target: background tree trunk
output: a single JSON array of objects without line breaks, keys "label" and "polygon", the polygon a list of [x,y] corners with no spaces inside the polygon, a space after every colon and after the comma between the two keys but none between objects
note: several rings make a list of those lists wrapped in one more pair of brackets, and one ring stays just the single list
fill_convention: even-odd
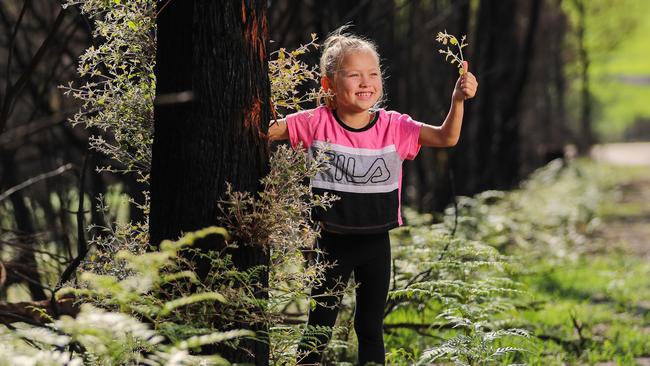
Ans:
[{"label": "background tree trunk", "polygon": [[[482,86],[477,98],[466,105],[466,116],[461,139],[452,163],[458,177],[459,194],[471,194],[489,189],[508,189],[513,187],[520,177],[520,143],[519,126],[521,122],[520,107],[524,100],[523,91],[529,77],[529,70],[533,55],[535,37],[541,0],[523,3],[512,0],[496,1],[481,1],[477,13],[476,37],[474,41],[473,64],[470,58],[470,69],[475,71]],[[526,22],[519,21],[524,18]]]},{"label": "background tree trunk", "polygon": [[[169,2],[157,18],[157,103],[155,107],[155,129],[151,178],[151,243],[155,246],[165,239],[175,239],[183,232],[195,230],[218,223],[217,201],[224,198],[227,181],[232,184],[234,190],[253,192],[259,190],[259,180],[268,170],[268,145],[263,137],[268,127],[270,88],[268,79],[267,50],[268,32],[265,1],[237,1],[185,0]],[[243,341],[236,351],[220,350],[222,355],[232,362],[253,362],[257,365],[268,365],[268,345],[264,342]],[[240,243],[240,247],[232,252],[234,264],[241,270],[260,265],[268,265],[268,253],[254,243]],[[223,248],[220,238],[212,237],[197,245],[204,250]],[[234,328],[245,328],[261,331],[257,336],[264,338],[264,324],[236,324]],[[267,286],[268,278],[263,278],[258,296],[267,296],[263,289]],[[199,263],[200,274],[205,275],[209,270],[207,263]],[[184,100],[184,96],[191,96],[190,100]],[[171,101],[162,105],[161,100]]]},{"label": "background tree trunk", "polygon": [[[14,209],[14,215],[17,229],[20,234],[21,245],[18,251],[15,262],[21,265],[9,274],[9,284],[20,282],[25,282],[33,300],[44,300],[48,297],[43,288],[34,251],[36,244],[34,238],[35,232],[33,220],[30,208],[26,205],[24,196],[20,190],[9,196]],[[15,168],[12,157],[5,155],[2,162],[4,166],[4,171],[7,172],[7,182],[11,187],[19,183],[14,180],[16,175]]]},{"label": "background tree trunk", "polygon": [[589,53],[585,44],[586,22],[587,14],[583,0],[574,0],[574,5],[578,13],[578,23],[576,33],[578,44],[578,51],[580,66],[580,81],[581,79],[580,92],[581,98],[579,127],[580,137],[578,140],[578,148],[580,153],[584,155],[588,154],[590,148],[593,144],[595,140],[593,134],[591,124],[591,98],[589,72],[590,60]]}]

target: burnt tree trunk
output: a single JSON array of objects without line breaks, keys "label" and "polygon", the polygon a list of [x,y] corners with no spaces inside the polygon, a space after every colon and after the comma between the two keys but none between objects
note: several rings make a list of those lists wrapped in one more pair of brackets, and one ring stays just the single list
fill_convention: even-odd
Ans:
[{"label": "burnt tree trunk", "polygon": [[[151,200],[150,229],[152,246],[156,246],[164,239],[176,239],[182,233],[218,224],[217,202],[224,197],[227,182],[231,183],[234,190],[254,192],[260,188],[259,180],[268,170],[268,148],[263,136],[268,127],[270,89],[269,85],[266,44],[268,40],[266,1],[238,1],[184,0],[160,3],[165,5],[157,19],[157,97],[154,111],[155,125],[151,179]],[[224,350],[219,353],[230,361],[267,365],[269,356],[268,341],[241,341],[239,350]],[[234,264],[241,270],[269,263],[268,253],[255,243],[240,243],[240,247],[232,252]],[[205,251],[223,248],[224,244],[219,237],[211,237],[197,245]],[[236,324],[234,328],[248,328],[258,332],[258,337],[263,339],[266,328],[261,324]],[[267,286],[268,276],[263,277],[258,296],[267,296],[263,289]],[[198,263],[200,275],[206,275],[209,270],[207,263]]]},{"label": "burnt tree trunk", "polygon": [[527,3],[528,8],[523,7],[521,13],[527,15],[527,23],[524,29],[516,32],[523,35],[513,68],[510,74],[509,97],[502,109],[502,121],[501,133],[496,136],[503,136],[503,141],[499,141],[496,155],[492,160],[491,171],[496,173],[496,179],[494,183],[497,188],[508,189],[513,188],[520,179],[521,156],[520,139],[521,116],[519,112],[525,100],[524,93],[530,77],[530,69],[534,59],[535,44],[540,14],[541,0],[532,0]]},{"label": "burnt tree trunk", "polygon": [[[520,154],[519,143],[520,109],[529,76],[529,70],[533,53],[541,0],[522,3],[512,0],[502,1],[481,1],[478,9],[474,61],[470,60],[470,69],[477,73],[481,85],[477,98],[466,107],[468,116],[453,164],[458,177],[459,194],[472,194],[489,189],[511,189],[520,177]],[[524,28],[520,23],[519,18],[527,19]]]}]

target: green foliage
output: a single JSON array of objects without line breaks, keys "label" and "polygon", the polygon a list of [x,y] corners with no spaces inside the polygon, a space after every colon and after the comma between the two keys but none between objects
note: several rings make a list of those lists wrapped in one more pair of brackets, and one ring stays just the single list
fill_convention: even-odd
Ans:
[{"label": "green foliage", "polygon": [[423,353],[417,365],[426,365],[439,360],[448,360],[453,361],[455,365],[463,366],[478,365],[488,365],[499,364],[502,357],[511,353],[522,352],[526,350],[514,347],[496,347],[493,342],[507,336],[528,337],[528,335],[525,331],[518,329],[503,329],[491,332],[486,332],[482,330],[480,326],[476,326],[476,331],[469,336],[465,335],[459,335]]},{"label": "green foliage", "polygon": [[[463,197],[459,198],[458,236],[471,240],[478,240],[505,251],[525,250],[527,258],[577,259],[578,255],[587,249],[588,236],[600,222],[595,213],[599,204],[603,199],[602,188],[598,184],[598,172],[589,172],[594,175],[593,180],[585,180],[580,177],[587,173],[577,164],[566,165],[562,160],[556,160],[537,171],[521,184],[521,189],[507,193],[495,191],[488,191],[471,198]],[[448,225],[452,225],[452,208],[446,211]]]},{"label": "green foliage", "polygon": [[73,125],[80,124],[91,130],[90,147],[112,159],[117,164],[101,168],[103,170],[126,173],[135,173],[141,181],[147,181],[151,164],[151,148],[153,140],[153,101],[155,94],[154,62],[155,58],[155,5],[153,1],[145,0],[114,2],[103,0],[66,0],[64,7],[78,5],[82,13],[94,21],[93,37],[100,44],[90,46],[80,57],[77,69],[80,77],[85,79],[85,83],[78,85],[71,83],[61,89],[83,103],[81,109],[71,120]]},{"label": "green foliage", "polygon": [[[603,209],[603,204],[621,194],[612,187],[631,173],[584,162],[563,163],[557,160],[538,171],[522,184],[520,189],[510,192],[486,192],[477,196],[460,200],[459,237],[489,243],[517,258],[524,270],[512,278],[525,284],[529,301],[517,305],[517,309],[508,313],[509,325],[526,329],[531,336],[523,342],[511,337],[506,338],[508,344],[497,342],[499,347],[509,346],[530,350],[522,354],[506,356],[504,360],[540,365],[580,364],[632,358],[647,354],[650,343],[650,338],[639,328],[648,321],[638,314],[638,307],[648,295],[647,289],[648,266],[633,258],[626,257],[610,248],[614,243],[601,243],[593,237],[601,230],[603,212],[613,212],[611,208]],[[446,218],[447,225],[452,226],[452,213],[449,209]],[[598,254],[599,250],[606,250],[607,254]],[[622,364],[634,364],[633,360]]]},{"label": "green foliage", "polygon": [[[513,259],[500,254],[495,248],[477,241],[451,237],[449,228],[444,224],[429,224],[422,220],[422,225],[401,229],[395,232],[393,254],[393,289],[389,294],[389,311],[396,312],[387,316],[386,323],[390,325],[394,319],[407,320],[425,328],[428,334],[438,337],[447,335],[448,339],[439,345],[422,345],[426,350],[418,357],[418,364],[428,364],[435,361],[452,361],[464,365],[482,365],[491,364],[509,352],[521,351],[514,347],[502,347],[499,342],[503,336],[525,336],[525,330],[504,328],[509,322],[500,318],[514,310],[522,294],[519,284],[509,278],[516,269]],[[430,313],[416,321],[422,311]]]},{"label": "green foliage", "polygon": [[421,336],[401,351],[421,363],[446,361],[470,365],[500,364],[508,359],[526,357],[530,346],[525,342],[517,342],[516,338],[529,338],[525,326],[516,316],[518,309],[530,306],[528,298],[517,278],[531,269],[521,265],[544,257],[556,264],[574,258],[585,249],[587,236],[598,222],[595,211],[603,196],[596,180],[584,182],[582,169],[574,165],[566,166],[557,161],[531,175],[518,191],[508,192],[487,191],[474,197],[458,197],[458,227],[454,238],[450,234],[456,220],[454,208],[448,208],[442,224],[431,224],[428,218],[408,213],[407,219],[413,226],[395,231],[394,244],[393,289],[389,296],[393,311],[386,319],[386,324],[402,324],[419,330],[419,334],[435,338],[441,337],[445,340],[435,345]]},{"label": "green foliage", "polygon": [[[535,348],[545,351],[530,355],[529,360],[534,364],[562,364],[551,360],[550,354],[575,364],[612,361],[618,358],[632,358],[647,355],[650,350],[650,336],[647,332],[648,317],[644,312],[645,299],[650,298],[650,266],[643,259],[627,256],[620,252],[591,254],[573,263],[560,266],[542,260],[534,266],[535,271],[521,279],[528,283],[535,301],[535,306],[525,309],[518,315],[538,337]],[[631,361],[622,364],[636,364]]]},{"label": "green foliage", "polygon": [[268,300],[263,300],[257,315],[264,318],[271,328],[271,357],[273,362],[284,364],[295,362],[295,349],[300,339],[300,333],[282,325],[287,318],[286,309],[292,306],[296,306],[309,296],[307,291],[322,279],[323,270],[329,264],[305,262],[305,253],[317,253],[316,249],[311,247],[318,233],[310,219],[310,212],[315,207],[329,207],[336,197],[330,195],[318,196],[312,193],[310,187],[302,182],[324,168],[324,154],[311,158],[301,150],[294,150],[287,146],[279,146],[270,159],[270,171],[261,181],[263,189],[255,195],[244,192],[234,192],[229,189],[225,200],[220,203],[224,224],[232,236],[231,245],[259,245],[269,251],[270,257],[269,275]]},{"label": "green foliage", "polygon": [[194,272],[186,270],[192,266],[183,256],[183,252],[191,251],[191,247],[196,240],[212,235],[228,235],[223,228],[212,227],[187,234],[176,242],[166,241],[162,243],[159,251],[134,254],[127,251],[120,251],[117,256],[131,270],[128,275],[121,277],[106,274],[102,275],[89,272],[82,273],[80,286],[61,290],[58,295],[73,294],[83,301],[80,313],[75,317],[64,316],[42,329],[21,326],[17,332],[2,332],[3,345],[9,360],[23,357],[28,360],[47,359],[50,365],[81,364],[127,365],[132,364],[167,365],[172,364],[185,365],[228,364],[216,354],[204,351],[201,356],[190,356],[189,352],[207,345],[235,340],[239,338],[254,336],[253,332],[244,330],[220,331],[212,325],[215,317],[231,314],[226,305],[239,301],[241,296],[253,297],[243,291],[237,292],[227,288],[221,281],[228,270],[227,262],[215,256],[214,265],[221,265],[225,268],[217,267],[214,272],[226,296],[214,291],[215,283],[198,281]]},{"label": "green foliage", "polygon": [[[592,95],[595,100],[596,109],[592,125],[602,141],[619,141],[623,136],[624,131],[638,118],[650,118],[650,107],[646,102],[650,96],[644,79],[650,72],[650,65],[645,61],[650,55],[650,48],[647,41],[647,35],[650,30],[650,19],[646,15],[650,10],[650,3],[643,0],[622,0],[618,1],[600,0],[582,1],[585,7],[585,45],[590,60],[589,73]],[[573,59],[566,62],[566,71],[570,87],[569,99],[577,102],[568,104],[570,113],[577,116],[580,104],[578,95],[581,82],[577,76],[580,71],[578,60]],[[562,2],[562,10],[567,15],[570,26],[575,29],[579,21],[575,0]],[[574,54],[577,47],[576,31],[568,33],[565,44],[569,50],[568,54]]]},{"label": "green foliage", "polygon": [[302,104],[315,99],[317,95],[317,91],[313,87],[309,93],[300,93],[299,89],[304,83],[308,82],[317,83],[319,75],[316,66],[310,66],[298,58],[311,50],[309,48],[318,48],[316,35],[312,34],[310,43],[301,46],[294,50],[288,51],[283,47],[271,54],[272,58],[269,62],[269,76],[271,84],[271,98],[273,107],[274,119],[283,117],[280,112],[285,110],[294,111],[298,111],[302,109]]},{"label": "green foliage", "polygon": [[[411,226],[394,231],[394,282],[389,301],[395,305],[386,317],[388,360],[395,365],[425,364],[451,362],[458,364],[495,365],[518,363],[537,365],[582,364],[599,361],[628,360],[621,364],[634,364],[633,358],[648,353],[650,338],[642,331],[647,321],[639,311],[648,295],[647,287],[648,267],[639,260],[612,253],[596,257],[593,252],[612,243],[598,243],[593,236],[599,232],[603,213],[630,212],[619,206],[602,208],[603,203],[621,195],[612,187],[632,174],[588,163],[555,161],[531,175],[518,189],[510,192],[489,191],[470,197],[458,197],[458,226],[454,237],[450,236],[455,220],[455,208],[449,208],[438,224],[432,224],[432,216],[405,212]],[[641,208],[633,201],[634,212],[638,215]],[[639,173],[634,171],[633,178],[638,179]]]},{"label": "green foliage", "polygon": [[137,205],[145,214],[145,220],[141,222],[123,222],[108,215],[110,208],[106,203],[103,196],[98,197],[98,202],[95,209],[106,218],[105,222],[110,222],[114,224],[103,227],[89,225],[88,230],[96,234],[88,239],[88,244],[91,248],[89,256],[83,261],[80,267],[81,272],[87,271],[98,274],[114,275],[118,278],[123,278],[131,273],[125,262],[117,257],[118,252],[127,252],[136,255],[144,253],[149,245],[149,237],[148,216],[149,212],[148,195],[145,191],[146,202],[142,205],[130,199],[131,203]]}]

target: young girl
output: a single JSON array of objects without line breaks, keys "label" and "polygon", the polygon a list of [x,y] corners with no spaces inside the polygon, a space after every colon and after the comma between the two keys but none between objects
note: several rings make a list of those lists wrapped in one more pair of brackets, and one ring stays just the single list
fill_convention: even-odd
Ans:
[{"label": "young girl", "polygon": [[[317,194],[330,192],[340,197],[331,208],[314,212],[314,219],[320,223],[322,231],[317,243],[324,255],[316,260],[335,264],[326,270],[324,282],[312,289],[311,296],[318,301],[316,307],[309,312],[308,325],[334,327],[341,296],[321,296],[325,293],[338,292],[345,287],[352,272],[357,285],[354,326],[358,339],[359,365],[370,363],[385,364],[385,353],[383,339],[383,313],[389,287],[391,258],[388,231],[402,224],[400,209],[402,162],[407,159],[414,159],[421,146],[450,147],[457,143],[461,129],[464,100],[474,97],[478,84],[475,77],[469,72],[467,62],[463,66],[465,73],[458,78],[453,92],[450,110],[441,126],[432,126],[415,121],[408,115],[376,108],[383,95],[383,82],[378,53],[374,44],[357,36],[343,33],[343,27],[329,36],[324,44],[320,65],[322,88],[332,97],[326,97],[324,106],[290,115],[269,127],[269,139],[274,140],[289,139],[295,149],[301,144],[312,153],[323,149],[328,156],[328,168],[311,179],[312,190]],[[318,365],[329,336],[321,334],[314,336],[317,340],[316,351],[307,352],[307,346],[301,346],[298,357],[299,365]]]}]

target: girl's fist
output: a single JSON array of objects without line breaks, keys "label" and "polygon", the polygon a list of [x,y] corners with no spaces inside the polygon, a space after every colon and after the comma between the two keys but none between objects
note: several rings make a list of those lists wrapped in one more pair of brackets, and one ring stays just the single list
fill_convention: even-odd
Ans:
[{"label": "girl's fist", "polygon": [[456,82],[453,94],[453,99],[460,101],[472,98],[475,96],[478,86],[478,82],[475,77],[472,73],[468,71],[468,62],[463,60],[463,72]]}]

